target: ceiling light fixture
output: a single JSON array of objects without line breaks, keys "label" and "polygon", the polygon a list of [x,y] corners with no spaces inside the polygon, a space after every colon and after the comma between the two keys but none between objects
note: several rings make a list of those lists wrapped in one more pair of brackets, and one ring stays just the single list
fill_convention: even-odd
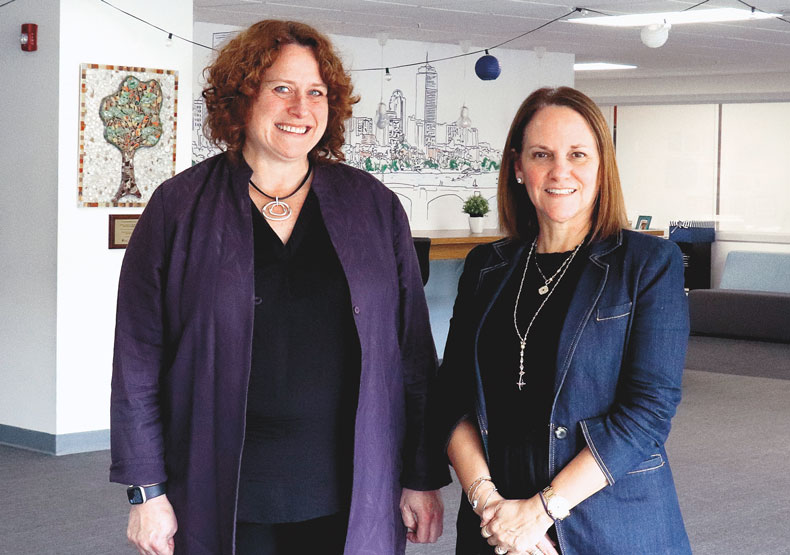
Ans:
[{"label": "ceiling light fixture", "polygon": [[635,65],[619,64],[603,62],[590,62],[588,63],[575,63],[573,67],[575,71],[596,71],[609,70],[632,69],[638,68]]},{"label": "ceiling light fixture", "polygon": [[663,23],[657,23],[648,25],[642,28],[640,35],[641,40],[644,45],[650,48],[658,48],[664,45],[668,38],[671,24],[665,22]]},{"label": "ceiling light fixture", "polygon": [[570,22],[589,25],[597,25],[619,27],[642,27],[655,24],[667,23],[671,25],[699,23],[712,23],[740,21],[758,19],[767,19],[781,17],[781,14],[733,8],[716,8],[714,9],[697,9],[682,11],[635,14],[611,16],[579,17],[566,19]]}]

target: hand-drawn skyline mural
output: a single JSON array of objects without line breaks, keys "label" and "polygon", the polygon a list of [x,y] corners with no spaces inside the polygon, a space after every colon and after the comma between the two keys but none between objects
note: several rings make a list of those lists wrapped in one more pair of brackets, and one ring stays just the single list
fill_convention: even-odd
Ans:
[{"label": "hand-drawn skyline mural", "polygon": [[346,138],[344,149],[347,163],[372,173],[399,195],[413,227],[418,229],[465,227],[465,216],[460,212],[461,203],[473,192],[479,193],[495,204],[496,186],[502,153],[487,142],[480,140],[478,129],[460,115],[458,121],[444,122],[438,121],[438,104],[440,96],[439,75],[437,68],[426,61],[425,65],[418,66],[415,73],[414,113],[406,114],[407,97],[402,89],[393,89],[386,104],[382,101],[374,116],[353,116],[346,123]]},{"label": "hand-drawn skyline mural", "polygon": [[177,72],[170,70],[91,64],[81,64],[80,151],[78,199],[80,205],[88,207],[107,206],[131,207],[144,206],[154,189],[175,173],[177,104],[178,79]]}]

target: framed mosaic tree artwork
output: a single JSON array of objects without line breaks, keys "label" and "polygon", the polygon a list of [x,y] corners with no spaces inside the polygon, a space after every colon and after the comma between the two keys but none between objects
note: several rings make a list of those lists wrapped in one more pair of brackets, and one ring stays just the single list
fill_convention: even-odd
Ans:
[{"label": "framed mosaic tree artwork", "polygon": [[80,88],[79,169],[78,204],[85,207],[139,207],[145,205],[156,187],[175,173],[178,77],[177,72],[172,70],[93,64],[81,64]]}]

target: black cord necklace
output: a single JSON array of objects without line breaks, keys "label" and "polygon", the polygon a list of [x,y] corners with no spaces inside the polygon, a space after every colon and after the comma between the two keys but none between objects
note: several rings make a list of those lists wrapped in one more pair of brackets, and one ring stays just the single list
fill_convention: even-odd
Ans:
[{"label": "black cord necklace", "polygon": [[266,204],[260,209],[261,213],[266,220],[279,221],[287,220],[292,215],[292,209],[288,204],[282,201],[291,197],[297,193],[304,185],[307,181],[312,171],[312,162],[308,160],[308,170],[301,182],[294,191],[287,195],[282,197],[274,197],[267,194],[262,190],[250,179],[249,182],[253,188],[271,201]]}]

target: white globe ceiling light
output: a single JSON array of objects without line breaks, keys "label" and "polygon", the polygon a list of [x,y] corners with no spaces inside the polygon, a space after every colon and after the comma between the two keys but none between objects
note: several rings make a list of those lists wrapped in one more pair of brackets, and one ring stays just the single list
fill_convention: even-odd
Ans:
[{"label": "white globe ceiling light", "polygon": [[645,26],[641,31],[640,36],[644,45],[650,48],[658,48],[662,46],[666,43],[671,25],[668,23],[659,23]]}]

